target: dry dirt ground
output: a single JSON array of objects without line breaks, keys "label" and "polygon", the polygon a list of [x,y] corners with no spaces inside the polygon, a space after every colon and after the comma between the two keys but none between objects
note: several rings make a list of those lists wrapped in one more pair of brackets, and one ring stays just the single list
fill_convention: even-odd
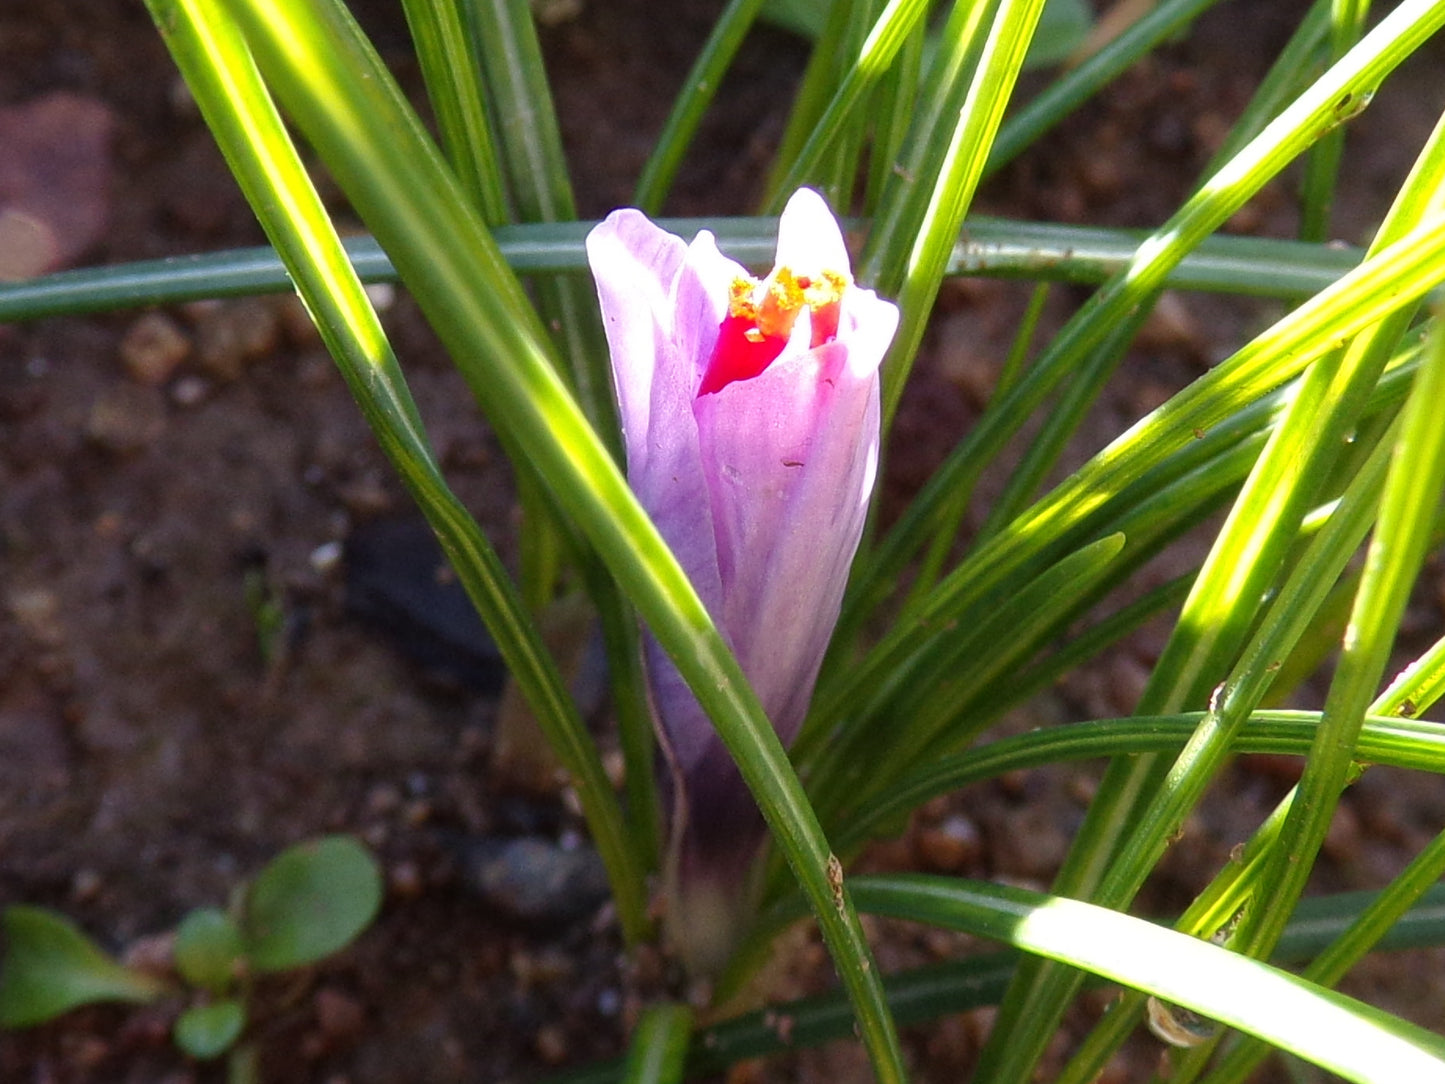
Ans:
[{"label": "dry dirt ground", "polygon": [[[337,375],[290,300],[267,298],[0,327],[0,898],[58,907],[119,952],[171,927],[189,907],[215,903],[287,844],[330,831],[358,833],[386,868],[387,900],[377,925],[336,961],[262,989],[257,1031],[269,1080],[359,1083],[536,1080],[554,1068],[617,1053],[639,1006],[667,976],[651,956],[626,963],[606,906],[519,921],[479,894],[470,858],[490,841],[527,837],[575,854],[580,826],[561,795],[516,795],[491,760],[497,699],[453,657],[422,666],[349,610],[338,547],[409,510]],[[70,157],[33,156],[30,192],[54,231],[16,256],[72,264],[108,263],[258,243],[261,236],[181,87],[140,3],[7,0],[0,20],[0,198],[26,186],[9,148],[59,130]],[[1024,217],[1130,226],[1156,225],[1181,199],[1303,5],[1233,3],[1120,83],[988,186],[979,209]],[[595,217],[624,202],[675,89],[719,5],[711,0],[672,3],[664,20],[647,0],[584,0],[580,14],[544,33],[582,214]],[[868,861],[1046,884],[1083,809],[1094,768],[1013,778],[937,803]],[[978,412],[1027,295],[1021,286],[976,280],[947,288],[900,426],[885,499],[895,509]],[[766,29],[753,38],[668,207],[675,214],[746,213],[806,54],[800,41]],[[0,1079],[28,1084],[221,1080],[218,1069],[188,1063],[165,1042],[176,1005],[145,1010],[89,1009],[26,1035],[0,1035]],[[455,488],[510,554],[515,510],[504,459],[408,298],[398,293],[384,316]],[[1262,307],[1171,296],[1079,444],[1093,448],[1233,349],[1268,316]],[[1339,235],[1357,241],[1378,217],[1444,102],[1436,49],[1383,91],[1350,143]],[[1445,786],[1369,775],[1347,803],[1320,874],[1324,888],[1375,886],[1445,823]],[[1170,856],[1145,905],[1177,908],[1288,785],[1269,761],[1243,765]],[[1127,712],[1160,634],[1157,628],[1047,699],[1033,722]],[[1355,990],[1438,1028],[1445,1019],[1440,955],[1414,954],[1369,970]],[[975,1014],[907,1035],[920,1080],[963,1079],[985,1017]],[[774,1063],[743,1079],[862,1079],[858,1052],[846,1044]],[[366,0],[359,12],[404,81],[417,82],[397,4]],[[957,949],[957,940],[884,927],[879,956],[888,968]],[[1265,193],[1235,226],[1286,235],[1291,227],[1289,187]],[[1440,603],[1427,597],[1411,612],[1414,635],[1438,635]],[[263,653],[255,598],[277,607],[280,637]],[[802,950],[804,988],[827,984],[817,948]],[[1057,290],[1047,319],[1057,324],[1083,293]],[[1119,1080],[1157,1054],[1146,1041]]]}]

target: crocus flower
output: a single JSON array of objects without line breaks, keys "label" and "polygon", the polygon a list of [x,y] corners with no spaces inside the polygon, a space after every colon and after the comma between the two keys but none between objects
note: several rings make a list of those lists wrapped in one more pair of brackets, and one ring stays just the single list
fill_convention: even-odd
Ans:
[{"label": "crocus flower", "polygon": [[[877,467],[879,436],[879,364],[897,326],[897,308],[853,284],[843,235],[822,197],[806,188],[793,195],[780,219],[776,267],[760,282],[720,252],[706,230],[689,245],[633,209],[617,210],[591,232],[586,243],[605,321],[627,455],[628,482],[672,549],[735,654],[781,739],[790,741],[803,721],[862,531]],[[649,638],[646,649],[649,684],[674,791],[671,924],[684,927],[693,958],[716,953],[698,942],[728,941],[763,826],[742,781],[701,707],[658,645]]]}]

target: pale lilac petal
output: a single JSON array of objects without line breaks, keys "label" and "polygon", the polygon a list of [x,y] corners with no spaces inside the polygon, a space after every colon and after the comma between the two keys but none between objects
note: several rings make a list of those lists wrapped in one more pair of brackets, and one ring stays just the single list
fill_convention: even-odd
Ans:
[{"label": "pale lilac petal", "polygon": [[[719,252],[710,233],[701,233],[691,246],[656,226],[639,211],[628,209],[612,213],[588,235],[587,246],[611,353],[630,485],[675,554],[710,614],[722,610],[722,588],[717,568],[709,501],[691,406],[726,310],[728,285],[745,270]],[[654,702],[666,726],[674,758],[686,772],[704,758],[715,743],[710,722],[665,653],[648,637],[646,652]]]},{"label": "pale lilac petal", "polygon": [[862,532],[877,463],[878,385],[876,370],[858,375],[848,346],[838,342],[780,359],[756,379],[733,383],[695,405],[709,491],[724,598],[720,622],[771,719],[786,742],[801,723],[837,616],[848,571]]},{"label": "pale lilac petal", "polygon": [[837,340],[848,344],[850,349],[849,367],[859,375],[877,371],[892,341],[898,325],[899,315],[896,305],[878,298],[873,291],[854,287],[845,294],[841,307]]},{"label": "pale lilac petal", "polygon": [[727,312],[729,288],[734,279],[748,274],[743,267],[720,252],[710,231],[701,231],[687,250],[686,261],[677,279],[674,297],[674,339],[680,356],[689,362],[681,366],[687,383],[689,401],[695,396],[715,346],[719,327]]},{"label": "pale lilac petal", "polygon": [[656,372],[674,370],[679,357],[672,339],[672,288],[688,252],[683,240],[659,228],[638,210],[616,210],[590,232],[585,243],[598,291],[611,357],[626,359],[626,364],[614,364],[613,371],[623,430],[631,460],[634,444],[640,449],[647,447],[651,423],[652,386]]},{"label": "pale lilac petal", "polygon": [[587,244],[610,350],[626,451],[629,482],[711,610],[721,598],[699,449],[690,408],[700,376],[695,351],[708,334],[714,338],[721,315],[716,298],[720,288],[725,300],[728,270],[717,265],[724,260],[710,241],[689,246],[656,226],[638,210],[615,211],[589,234]]},{"label": "pale lilac petal", "polygon": [[850,265],[846,244],[836,220],[823,197],[812,189],[800,189],[789,199],[780,217],[776,264],[787,267],[800,275],[818,276],[825,270],[847,270]]}]

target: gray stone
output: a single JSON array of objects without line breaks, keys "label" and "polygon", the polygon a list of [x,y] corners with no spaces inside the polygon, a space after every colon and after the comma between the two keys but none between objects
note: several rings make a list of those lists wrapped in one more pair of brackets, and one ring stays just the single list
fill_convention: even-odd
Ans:
[{"label": "gray stone", "polygon": [[512,918],[531,924],[553,926],[577,921],[590,915],[608,898],[609,889],[602,861],[591,847],[583,846],[567,849],[541,837],[521,837],[508,840],[485,840],[470,846],[465,863],[465,881],[490,905]]}]

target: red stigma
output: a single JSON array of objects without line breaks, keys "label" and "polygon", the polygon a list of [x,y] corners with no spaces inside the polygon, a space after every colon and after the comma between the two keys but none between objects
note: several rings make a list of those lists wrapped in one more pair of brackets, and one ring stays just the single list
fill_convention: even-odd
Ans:
[{"label": "red stigma", "polygon": [[787,342],[787,335],[767,336],[757,329],[755,318],[729,314],[720,325],[717,343],[698,393],[708,394],[719,390],[734,381],[749,379],[762,373],[782,351]]},{"label": "red stigma", "polygon": [[741,276],[731,283],[729,309],[719,328],[718,338],[697,394],[715,393],[730,383],[758,376],[779,356],[787,344],[798,314],[806,308],[810,314],[810,347],[818,346],[836,337],[841,296],[850,283],[846,275],[827,271],[818,279],[794,275],[788,267],[778,267],[763,283]]}]

